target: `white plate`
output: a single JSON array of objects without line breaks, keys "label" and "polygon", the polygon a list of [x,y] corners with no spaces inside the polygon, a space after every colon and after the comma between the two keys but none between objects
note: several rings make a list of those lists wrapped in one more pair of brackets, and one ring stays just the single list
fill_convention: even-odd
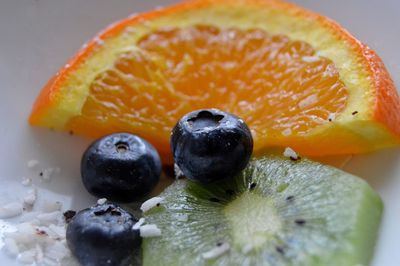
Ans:
[{"label": "white plate", "polygon": [[[106,0],[56,0],[18,0],[0,2],[0,172],[0,205],[8,200],[20,198],[26,189],[22,187],[20,181],[23,176],[32,177],[39,188],[39,201],[48,198],[62,201],[65,208],[81,209],[95,202],[81,186],[79,174],[79,160],[88,140],[63,134],[54,133],[44,129],[31,128],[25,123],[33,101],[44,84],[83,43],[108,24],[132,13],[149,9],[160,4],[164,5],[175,1],[151,1],[129,0],[112,1]],[[326,15],[338,21],[359,38],[371,46],[383,59],[398,87],[400,87],[400,2],[393,0],[377,1],[349,0],[332,0],[326,1],[296,0],[295,2]],[[372,264],[376,266],[395,266],[400,264],[399,244],[400,240],[400,175],[400,150],[386,150],[373,154],[354,157],[345,169],[350,172],[363,177],[379,192],[385,203],[385,210],[374,259]],[[38,176],[39,168],[59,166],[62,172],[49,183],[40,183]],[[0,252],[0,265],[15,265],[15,262]],[[40,166],[37,170],[28,169],[27,162],[32,159],[40,160]]]}]

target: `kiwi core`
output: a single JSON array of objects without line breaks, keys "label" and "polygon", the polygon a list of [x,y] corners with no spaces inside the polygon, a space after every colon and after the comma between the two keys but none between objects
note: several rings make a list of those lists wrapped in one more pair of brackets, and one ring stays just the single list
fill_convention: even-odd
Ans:
[{"label": "kiwi core", "polygon": [[248,245],[254,248],[260,247],[267,241],[271,239],[274,235],[280,231],[282,224],[281,220],[274,207],[272,201],[269,201],[264,197],[254,192],[247,191],[226,206],[224,210],[224,213],[232,229],[232,233],[234,244],[241,247]]}]

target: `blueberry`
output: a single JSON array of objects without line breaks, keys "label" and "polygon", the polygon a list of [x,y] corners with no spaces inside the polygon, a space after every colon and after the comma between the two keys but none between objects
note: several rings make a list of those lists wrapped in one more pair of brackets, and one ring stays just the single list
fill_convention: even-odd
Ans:
[{"label": "blueberry", "polygon": [[68,225],[66,235],[68,245],[72,253],[83,266],[101,266],[105,265],[110,266],[116,265],[121,266],[130,265],[134,259],[133,253],[140,248],[141,240],[139,230],[133,230],[132,227],[137,221],[135,217],[115,204],[106,203],[102,205],[97,205],[79,212],[74,216]]},{"label": "blueberry", "polygon": [[139,137],[128,133],[117,133],[101,138],[90,145],[83,155],[81,163],[81,174],[83,183],[87,190],[94,196],[107,199],[118,202],[131,202],[142,198],[151,192],[158,182],[161,174],[161,163],[159,155],[153,146],[146,141]]},{"label": "blueberry", "polygon": [[172,132],[171,141],[171,147],[175,162],[186,177],[190,179],[204,183],[208,183],[233,177],[245,168],[249,161],[253,147],[253,142],[250,130],[244,122],[235,115],[215,109],[202,109],[187,114],[177,123]]}]

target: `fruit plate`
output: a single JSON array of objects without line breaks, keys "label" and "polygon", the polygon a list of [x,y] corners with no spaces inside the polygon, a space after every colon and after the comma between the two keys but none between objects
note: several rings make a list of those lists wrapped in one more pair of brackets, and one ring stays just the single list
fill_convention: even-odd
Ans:
[{"label": "fruit plate", "polygon": [[[26,121],[32,104],[39,91],[46,82],[86,40],[110,23],[133,13],[176,2],[171,0],[155,1],[121,0],[116,3],[103,0],[69,1],[33,0],[31,1],[5,1],[0,4],[1,61],[0,66],[0,114],[2,125],[0,129],[0,143],[3,151],[0,155],[1,166],[0,171],[0,204],[20,199],[27,193],[28,188],[21,185],[23,177],[30,178],[38,189],[37,202],[58,201],[62,203],[62,209],[81,209],[94,203],[96,199],[88,195],[81,184],[79,170],[80,157],[90,140],[66,134],[57,134],[48,130],[29,127]],[[400,19],[396,11],[400,10],[400,3],[392,0],[366,2],[361,0],[347,1],[343,0],[329,1],[296,0],[295,3],[323,14],[336,20],[356,36],[371,46],[383,59],[397,86],[400,87],[400,55],[396,49],[400,41]],[[382,197],[385,204],[385,209],[380,232],[372,265],[398,265],[400,258],[397,246],[400,236],[398,224],[400,220],[400,206],[397,202],[397,198],[400,193],[400,150],[393,149],[377,152],[373,154],[348,157],[325,158],[320,160],[337,166],[341,166],[347,171],[365,178]],[[53,171],[59,168],[61,172],[53,174],[51,180],[45,181],[38,174],[45,169]],[[0,265],[18,265],[14,260],[0,251]],[[7,230],[14,219],[0,220],[0,234]],[[38,165],[34,166],[33,160],[38,161]]]}]

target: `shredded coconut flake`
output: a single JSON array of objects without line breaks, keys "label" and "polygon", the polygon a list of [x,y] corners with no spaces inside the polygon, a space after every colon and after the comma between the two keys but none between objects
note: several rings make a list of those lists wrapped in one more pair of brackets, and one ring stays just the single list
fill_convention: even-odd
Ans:
[{"label": "shredded coconut flake", "polygon": [[156,237],[161,236],[161,230],[154,224],[150,224],[146,225],[140,226],[140,236],[145,238],[146,237]]},{"label": "shredded coconut flake", "polygon": [[57,224],[60,217],[62,217],[62,213],[59,211],[54,211],[54,212],[38,214],[36,218],[42,223],[40,224],[48,225],[53,224]]},{"label": "shredded coconut flake", "polygon": [[30,186],[32,183],[32,179],[30,178],[23,177],[21,183],[23,186]]},{"label": "shredded coconut flake", "polygon": [[33,248],[32,250],[28,250],[20,253],[17,257],[17,261],[22,263],[29,264],[33,264],[35,261],[35,251]]},{"label": "shredded coconut flake", "polygon": [[174,170],[175,178],[178,179],[184,176],[183,172],[181,170],[177,164],[174,164]]},{"label": "shredded coconut flake", "polygon": [[299,102],[298,106],[302,109],[313,104],[317,102],[318,98],[316,94],[311,94],[313,95],[310,95],[304,99]]},{"label": "shredded coconut flake", "polygon": [[[70,252],[65,244],[61,242],[56,242],[56,243],[47,249],[46,250],[46,257],[50,260],[52,260],[56,262],[60,262],[63,258],[70,254]],[[60,265],[60,263],[58,263],[54,265]]]},{"label": "shredded coconut flake", "polygon": [[285,148],[283,155],[286,157],[296,160],[299,158],[297,153],[292,149],[290,147],[286,147],[288,148]]},{"label": "shredded coconut flake", "polygon": [[12,202],[1,206],[0,207],[0,218],[4,219],[7,218],[11,218],[19,215],[22,214],[23,210],[23,205],[19,202]]},{"label": "shredded coconut flake", "polygon": [[302,59],[302,61],[306,62],[310,62],[310,63],[312,62],[316,62],[320,60],[320,57],[316,56],[303,56]]},{"label": "shredded coconut flake", "polygon": [[282,131],[282,135],[284,136],[288,136],[292,134],[292,130],[290,128],[286,128],[286,129]]},{"label": "shredded coconut flake", "polygon": [[58,226],[54,224],[50,224],[48,228],[50,229],[53,234],[52,235],[56,237],[63,238],[67,237],[66,236],[66,233],[65,226],[61,225],[62,226]]},{"label": "shredded coconut flake", "polygon": [[6,238],[2,241],[4,242],[4,247],[6,252],[12,256],[17,256],[19,252],[19,251],[18,247],[14,239],[10,238]]},{"label": "shredded coconut flake", "polygon": [[43,174],[41,176],[44,181],[50,181],[54,174],[56,174],[60,173],[60,168],[58,167],[54,167],[56,168],[48,168],[44,169],[41,173]]},{"label": "shredded coconut flake", "polygon": [[145,218],[140,218],[139,221],[134,224],[132,228],[133,230],[137,230],[144,224],[145,220]]},{"label": "shredded coconut flake", "polygon": [[35,249],[36,253],[36,257],[35,255],[37,261],[40,262],[42,262],[44,257],[43,250],[43,248],[38,244],[36,244]]},{"label": "shredded coconut flake", "polygon": [[164,199],[165,198],[159,197],[154,197],[146,201],[141,205],[140,209],[144,212],[145,212],[156,206],[161,203]]},{"label": "shredded coconut flake", "polygon": [[[71,254],[67,246],[66,239],[66,226],[61,212],[59,211],[51,213],[43,213],[41,209],[39,213],[34,216],[25,213],[25,221],[15,224],[13,231],[4,232],[3,238],[4,242],[3,250],[13,257],[19,262],[24,264],[37,265],[58,266],[62,265],[77,266],[78,264]],[[35,212],[30,213],[34,214]]]},{"label": "shredded coconut flake", "polygon": [[61,210],[62,206],[62,203],[58,201],[45,201],[43,202],[42,211],[47,213]]},{"label": "shredded coconut flake", "polygon": [[23,202],[28,205],[33,206],[36,200],[36,196],[37,192],[36,188],[31,188],[33,189],[29,189],[26,196],[23,198]]},{"label": "shredded coconut flake", "polygon": [[222,255],[230,249],[230,245],[227,243],[223,243],[223,244],[212,249],[202,254],[202,257],[207,260],[211,259],[216,258]]},{"label": "shredded coconut flake", "polygon": [[35,160],[31,160],[27,162],[28,169],[29,168],[35,168],[37,165],[38,167],[39,161]]},{"label": "shredded coconut flake", "polygon": [[334,113],[330,113],[328,116],[328,121],[334,121],[336,117],[336,114]]},{"label": "shredded coconut flake", "polygon": [[97,200],[97,204],[102,205],[107,202],[107,199],[106,198],[102,198]]}]

